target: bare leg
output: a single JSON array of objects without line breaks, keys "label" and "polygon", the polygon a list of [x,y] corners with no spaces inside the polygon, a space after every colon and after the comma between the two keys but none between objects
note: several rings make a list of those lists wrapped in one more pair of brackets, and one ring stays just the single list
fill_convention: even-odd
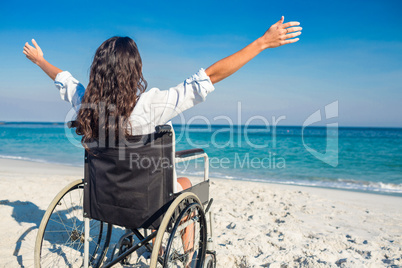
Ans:
[{"label": "bare leg", "polygon": [[[193,251],[194,245],[195,232],[194,228],[194,224],[191,224],[182,231],[181,237],[182,239],[184,252],[188,254],[188,260],[191,260],[194,253]],[[179,179],[178,177],[178,191],[184,190],[189,188],[192,186],[191,182],[188,178],[184,177],[180,177]],[[186,221],[188,217],[188,216],[182,220]]]},{"label": "bare leg", "polygon": [[192,186],[191,182],[188,178],[184,177],[181,177],[177,179],[178,183],[178,189],[176,190],[180,191],[190,188]]},{"label": "bare leg", "polygon": [[[194,226],[192,223],[191,225],[184,229],[182,233],[182,238],[184,251],[187,252],[193,248],[194,238]],[[177,192],[190,188],[192,186],[191,182],[188,178],[184,177],[181,177],[177,179],[178,183]],[[162,247],[159,251],[159,255],[161,256],[163,255],[163,251]],[[152,242],[154,245],[155,239],[153,237]],[[186,221],[187,217],[183,219]]]}]

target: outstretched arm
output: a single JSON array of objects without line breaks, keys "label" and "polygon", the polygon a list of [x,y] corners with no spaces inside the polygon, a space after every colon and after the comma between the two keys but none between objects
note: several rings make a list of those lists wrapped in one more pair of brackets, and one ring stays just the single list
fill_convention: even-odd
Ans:
[{"label": "outstretched arm", "polygon": [[55,79],[58,73],[62,72],[62,70],[54,66],[45,60],[43,56],[43,52],[34,39],[32,39],[33,46],[35,47],[32,47],[27,41],[24,47],[23,52],[29,60],[30,60],[35,64],[39,66],[52,80],[56,80]]},{"label": "outstretched arm", "polygon": [[300,35],[302,28],[300,27],[293,27],[301,24],[298,22],[292,22],[284,23],[284,17],[282,16],[280,20],[269,28],[262,37],[259,38],[241,50],[215,63],[206,69],[206,73],[210,78],[212,83],[216,83],[224,79],[233,74],[262,51],[268,48],[273,48],[287,44],[297,42],[300,38],[293,38]]}]

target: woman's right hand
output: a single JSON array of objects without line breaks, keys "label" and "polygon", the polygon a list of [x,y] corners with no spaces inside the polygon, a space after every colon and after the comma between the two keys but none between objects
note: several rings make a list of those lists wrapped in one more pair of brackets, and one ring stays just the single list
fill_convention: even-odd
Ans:
[{"label": "woman's right hand", "polygon": [[43,53],[41,49],[38,45],[34,39],[32,39],[32,42],[34,46],[33,48],[28,42],[26,42],[24,47],[23,52],[29,60],[38,65],[40,61],[41,61],[45,58],[43,58]]}]

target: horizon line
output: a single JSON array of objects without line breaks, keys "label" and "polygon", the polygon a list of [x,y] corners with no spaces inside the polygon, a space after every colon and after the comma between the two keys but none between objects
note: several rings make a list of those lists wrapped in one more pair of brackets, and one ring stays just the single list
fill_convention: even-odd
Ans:
[{"label": "horizon line", "polygon": [[[56,125],[65,125],[66,123],[67,122],[53,121],[0,121],[0,125],[17,124],[26,125],[31,124],[35,124]],[[339,125],[336,127],[341,128],[362,128],[370,129],[368,128],[385,129],[402,129],[402,126],[355,126]],[[207,124],[192,124],[190,125],[186,124],[182,124],[172,123],[173,126],[207,126],[209,125]],[[300,128],[304,126],[300,125],[276,125],[276,127],[295,127]],[[273,125],[265,125],[261,124],[253,125],[251,124],[247,126],[260,127],[269,127],[269,128]],[[320,128],[327,127],[326,125],[310,125],[305,127],[313,128],[315,127]],[[229,126],[231,125],[221,124],[210,124],[209,126]],[[233,126],[245,126],[245,124],[233,124]],[[330,128],[336,128],[334,127],[328,127]]]}]

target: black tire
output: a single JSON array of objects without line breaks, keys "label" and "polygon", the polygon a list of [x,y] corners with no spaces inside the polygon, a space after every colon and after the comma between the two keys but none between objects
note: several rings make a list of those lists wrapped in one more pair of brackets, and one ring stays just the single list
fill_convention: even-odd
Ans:
[{"label": "black tire", "polygon": [[[158,230],[151,258],[151,268],[156,267],[185,267],[191,262],[193,267],[202,268],[206,252],[207,236],[207,231],[206,220],[203,207],[197,196],[191,193],[184,193],[177,197],[174,201],[166,213]],[[184,231],[190,232],[194,231],[194,236],[190,235],[192,242],[186,246],[182,237]]]},{"label": "black tire", "polygon": [[[35,267],[82,267],[84,258],[84,229],[83,206],[83,180],[78,180],[71,183],[58,193],[49,206],[41,222],[36,239],[34,256],[35,262]],[[90,227],[89,258],[91,267],[99,267],[107,251],[111,235],[112,225],[94,220],[90,220]]]}]

